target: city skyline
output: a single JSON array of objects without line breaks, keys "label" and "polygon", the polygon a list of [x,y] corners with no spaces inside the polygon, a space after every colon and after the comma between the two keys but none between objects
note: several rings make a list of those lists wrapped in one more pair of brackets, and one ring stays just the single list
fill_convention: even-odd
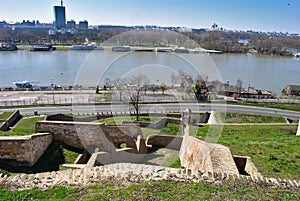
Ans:
[{"label": "city skyline", "polygon": [[[229,1],[223,0],[164,0],[100,0],[87,0],[83,1],[77,0],[64,0],[64,6],[66,6],[66,21],[73,20],[77,22],[84,20],[88,21],[90,25],[123,25],[127,26],[148,25],[200,28],[209,28],[214,23],[228,30],[249,30],[269,32],[275,31],[279,32],[300,33],[300,27],[297,22],[300,17],[298,10],[300,9],[300,1],[294,0],[255,0],[247,1],[233,0]],[[12,0],[8,1],[0,0],[2,10],[0,14],[0,21],[15,22],[22,22],[22,20],[39,20],[40,22],[51,23],[54,21],[53,10],[53,6],[60,6],[60,0],[41,1],[35,0],[29,0],[25,1],[17,0]]]}]

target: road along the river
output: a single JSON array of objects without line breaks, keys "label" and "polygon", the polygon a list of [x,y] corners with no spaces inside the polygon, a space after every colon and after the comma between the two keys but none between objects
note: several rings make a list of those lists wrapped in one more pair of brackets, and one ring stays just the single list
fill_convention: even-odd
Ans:
[{"label": "road along the river", "polygon": [[[188,108],[195,112],[209,112],[214,111],[235,112],[253,114],[257,114],[271,116],[281,116],[293,119],[300,119],[300,112],[291,111],[287,110],[275,109],[262,107],[244,106],[237,105],[219,104],[207,104],[185,103],[170,103],[166,104],[140,104],[140,112],[179,112],[184,110]],[[71,106],[49,107],[40,107],[22,108],[18,108],[23,115],[28,114],[32,114],[36,111],[40,114],[56,114],[60,113],[67,114],[92,114],[112,112],[114,113],[127,112],[134,112],[134,108],[130,105],[122,104],[108,104],[106,105],[75,105]],[[16,110],[14,109],[0,109],[0,113],[7,111]]]}]

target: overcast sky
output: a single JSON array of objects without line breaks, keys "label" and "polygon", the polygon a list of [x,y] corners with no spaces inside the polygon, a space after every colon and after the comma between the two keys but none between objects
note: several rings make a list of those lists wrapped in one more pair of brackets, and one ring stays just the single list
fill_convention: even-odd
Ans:
[{"label": "overcast sky", "polygon": [[[299,22],[300,16],[300,0],[65,0],[67,20],[74,19],[77,23],[81,20],[88,20],[90,25],[147,25],[170,26],[177,26],[199,28],[209,28],[214,22],[225,29],[234,30],[276,31],[296,33],[300,33],[300,26]],[[60,0],[0,0],[0,21],[4,20],[8,22],[13,22],[25,20],[36,20],[49,23],[53,21],[53,5],[60,5]]]}]

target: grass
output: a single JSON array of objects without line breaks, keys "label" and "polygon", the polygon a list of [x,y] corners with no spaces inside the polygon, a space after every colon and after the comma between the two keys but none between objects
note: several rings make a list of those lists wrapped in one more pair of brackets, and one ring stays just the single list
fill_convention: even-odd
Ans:
[{"label": "grass", "polygon": [[[198,137],[203,140],[210,141],[217,140],[217,143],[222,144],[230,148],[233,155],[239,155],[250,156],[260,172],[266,177],[270,177],[292,179],[300,180],[300,151],[299,146],[300,142],[300,138],[295,135],[297,129],[297,125],[239,125],[227,125],[225,126],[218,126],[190,127],[190,134]],[[284,119],[280,117],[274,117],[257,115],[233,113],[227,113],[225,118],[226,122],[243,123],[282,123]],[[181,129],[180,125],[172,124],[168,124],[165,128],[158,130],[147,128],[141,128],[145,139],[151,134],[158,134],[177,135],[181,133]],[[174,167],[181,167],[177,160],[177,164],[175,163],[170,166]],[[107,119],[102,122],[109,122],[113,119]]]},{"label": "grass", "polygon": [[[77,188],[71,187],[67,188],[57,186],[44,191],[36,189],[21,191],[10,191],[0,186],[0,201],[9,200],[300,200],[300,192],[295,190],[283,189],[276,187],[269,188],[266,184],[260,184],[249,182],[242,180],[231,181],[220,183],[188,183],[164,181],[160,182],[145,182],[131,185],[123,184],[118,181],[101,183],[95,186]],[[250,156],[255,164],[263,175],[267,177],[273,177],[300,180],[300,149],[299,151],[300,138],[295,135],[297,129],[297,125],[261,125],[249,126],[227,125],[222,128],[221,133],[218,143],[229,147],[233,155],[243,155]],[[9,132],[10,134],[29,133],[35,131],[35,122],[43,119],[43,117],[33,117],[31,118],[25,118],[17,124],[13,132]],[[281,121],[281,119],[268,118],[252,115],[241,115],[233,113],[229,113],[225,117],[227,121],[245,121],[258,123],[257,121],[265,122],[274,121]],[[209,126],[197,127],[191,126],[189,130],[201,139],[207,139],[220,130],[220,127],[214,126]],[[148,128],[142,128],[143,134],[147,135],[155,133],[176,135],[181,132],[180,125],[173,124],[169,124],[161,130],[156,130]],[[73,163],[78,154],[61,146],[66,163]],[[124,117],[116,117],[103,120],[99,122],[110,124],[121,121]],[[169,166],[177,168],[180,168],[180,160],[178,159]],[[150,117],[141,117],[140,121],[151,121]],[[10,173],[2,171],[5,175]]]},{"label": "grass", "polygon": [[67,148],[61,145],[60,147],[63,153],[63,154],[65,161],[66,164],[73,164],[77,158],[79,154],[80,153],[78,153],[74,151],[69,148]]},{"label": "grass", "polygon": [[6,121],[14,112],[14,111],[10,112],[4,112],[1,114],[0,115],[0,120]]},{"label": "grass", "polygon": [[264,103],[260,102],[252,103],[238,102],[234,102],[228,101],[227,104],[240,105],[252,106],[259,107],[265,107],[278,109],[289,110],[296,111],[300,111],[300,104],[292,103],[276,103],[278,102],[270,103]]},{"label": "grass", "polygon": [[226,114],[223,112],[217,112],[222,114],[218,114],[224,117],[224,113],[225,115],[225,120],[223,117],[224,123],[286,123],[285,119],[283,117],[269,116],[260,115],[254,114],[248,114],[232,112],[226,112]]},{"label": "grass", "polygon": [[12,131],[4,132],[0,132],[0,136],[21,136],[35,134],[36,132],[35,126],[37,121],[45,120],[43,119],[46,117],[42,116],[37,116],[39,117],[33,116],[29,116],[22,118],[16,125]]},{"label": "grass", "polygon": [[214,183],[212,184],[203,182],[197,183],[169,182],[170,181],[154,182],[146,182],[124,186],[119,182],[106,182],[93,186],[78,188],[54,187],[44,191],[36,189],[20,191],[11,191],[0,189],[0,201],[4,201],[9,200],[13,201],[18,200],[63,200],[70,201],[81,200],[85,201],[100,200],[122,200],[126,201],[143,200],[212,200],[296,200],[300,198],[300,192],[285,189],[281,189],[277,187],[268,188],[268,186],[261,184],[249,183],[240,180],[238,181],[226,181],[222,183]]},{"label": "grass", "polygon": [[[222,144],[230,148],[233,155],[241,155],[250,156],[260,172],[267,177],[283,178],[300,180],[300,151],[299,146],[300,142],[300,138],[296,136],[297,126],[289,125],[284,126],[280,125],[261,125],[249,126],[227,125],[223,127],[222,133],[217,143]],[[208,132],[209,130],[213,130],[215,126],[205,126],[201,128],[191,128],[191,132],[196,133],[202,139],[208,139],[212,132]]]}]

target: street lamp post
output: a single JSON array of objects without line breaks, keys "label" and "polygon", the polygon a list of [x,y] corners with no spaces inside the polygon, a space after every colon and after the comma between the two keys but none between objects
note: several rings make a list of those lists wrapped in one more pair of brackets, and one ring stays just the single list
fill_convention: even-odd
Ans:
[{"label": "street lamp post", "polygon": [[54,85],[53,80],[55,79],[51,78],[51,81],[52,93],[53,105],[55,105],[54,91]]}]

